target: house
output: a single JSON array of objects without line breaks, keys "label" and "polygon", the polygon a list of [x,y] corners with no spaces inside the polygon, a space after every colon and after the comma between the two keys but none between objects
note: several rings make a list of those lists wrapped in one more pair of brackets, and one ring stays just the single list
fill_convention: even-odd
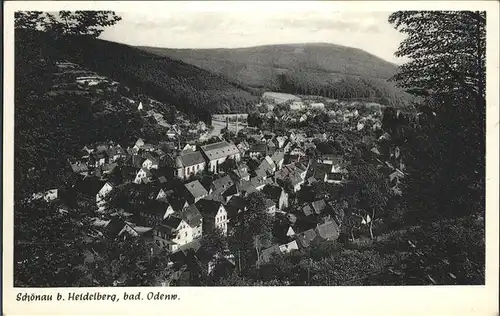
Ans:
[{"label": "house", "polygon": [[262,251],[260,255],[259,262],[262,263],[268,263],[274,256],[281,255],[281,251],[279,245],[274,245],[270,247],[263,250]]},{"label": "house", "polygon": [[321,199],[320,200],[314,201],[311,204],[312,208],[315,213],[319,215],[320,214],[324,212],[327,206],[325,200]]},{"label": "house", "polygon": [[195,204],[191,204],[183,209],[183,210],[173,215],[179,217],[184,221],[191,227],[192,231],[192,235],[193,239],[201,238],[202,234],[203,222],[203,217],[198,209]]},{"label": "house", "polygon": [[121,159],[125,159],[127,157],[127,153],[126,152],[120,145],[115,145],[117,146],[110,147],[107,152],[108,154],[108,158],[110,163]]},{"label": "house", "polygon": [[280,245],[279,246],[280,252],[283,254],[289,253],[295,250],[299,250],[299,248],[296,240],[294,240],[287,243]]},{"label": "house", "polygon": [[141,168],[137,173],[135,178],[133,182],[137,184],[149,182],[150,181],[152,176],[151,172],[147,169],[143,168]]},{"label": "house", "polygon": [[274,162],[271,157],[267,156],[263,159],[258,167],[258,169],[260,169],[267,173],[269,175],[274,174],[274,173],[276,170],[276,166]]},{"label": "house", "polygon": [[299,111],[305,109],[305,106],[302,101],[295,101],[290,104],[290,110],[295,111]]},{"label": "house", "polygon": [[124,240],[131,237],[136,237],[139,235],[129,224],[122,220],[117,218],[112,218],[104,227],[104,235],[111,239],[115,239],[119,238]]},{"label": "house", "polygon": [[266,209],[267,213],[273,216],[275,215],[276,211],[276,204],[273,200],[269,199],[266,199],[265,201]]},{"label": "house", "polygon": [[208,192],[197,179],[184,185],[185,188],[187,192],[187,200],[191,203],[195,203],[208,195]]},{"label": "house", "polygon": [[87,164],[81,163],[82,162],[77,162],[73,164],[70,164],[73,172],[76,173],[83,175],[88,175],[89,170]]},{"label": "house", "polygon": [[162,203],[158,201],[150,201],[141,209],[139,213],[144,222],[151,227],[155,227],[157,225],[162,221],[169,216],[174,213],[174,211],[171,205],[167,203]]},{"label": "house", "polygon": [[316,109],[324,109],[325,107],[324,103],[311,103],[310,106],[311,108]]},{"label": "house", "polygon": [[139,138],[136,142],[133,148],[137,150],[141,148],[143,146],[144,146],[145,143],[143,139]]},{"label": "house", "polygon": [[104,210],[106,202],[105,199],[106,196],[112,191],[113,187],[113,186],[110,182],[106,182],[98,192],[97,191],[96,198],[96,203],[98,207],[99,211],[100,211]]},{"label": "house", "polygon": [[229,175],[220,178],[213,181],[210,187],[211,187],[212,191],[214,195],[220,194],[234,185],[234,183],[232,179],[231,179]]},{"label": "house", "polygon": [[268,148],[266,143],[264,142],[260,142],[252,145],[248,151],[249,157],[254,158],[265,156],[268,154]]},{"label": "house", "polygon": [[178,251],[181,246],[189,243],[193,241],[193,229],[184,220],[179,217],[174,216],[170,216],[165,219],[158,225],[154,229],[153,239],[157,246],[168,250],[172,252]]},{"label": "house", "polygon": [[227,235],[228,229],[228,221],[229,223],[227,212],[223,204],[217,201],[205,199],[202,199],[196,202],[196,206],[202,215],[203,219],[203,232],[210,232],[216,229],[218,229],[223,235]]},{"label": "house", "polygon": [[198,150],[193,152],[187,152],[183,153],[175,158],[174,174],[177,178],[181,179],[185,179],[192,175],[198,174],[205,170],[206,166],[206,161],[202,154]]},{"label": "house", "polygon": [[274,201],[277,205],[278,210],[282,210],[287,207],[288,207],[288,195],[281,187],[274,185],[272,185],[268,184],[263,187],[262,192],[270,199]]},{"label": "house", "polygon": [[338,239],[340,234],[340,227],[333,221],[329,221],[321,224],[318,224],[315,230],[316,233],[318,237],[326,241],[334,241]]},{"label": "house", "polygon": [[142,157],[136,154],[131,154],[125,159],[125,163],[123,163],[127,166],[133,167],[137,169],[138,169],[142,168],[142,164],[145,159]]},{"label": "house", "polygon": [[309,229],[305,231],[295,235],[295,239],[299,248],[304,249],[310,247],[314,242],[317,236],[317,232],[313,229]]},{"label": "house", "polygon": [[276,170],[280,170],[282,167],[284,160],[285,153],[282,151],[276,151],[270,158],[274,163]]},{"label": "house", "polygon": [[342,184],[345,180],[345,174],[340,172],[330,172],[326,174],[325,173],[325,177],[323,181],[329,183]]},{"label": "house", "polygon": [[227,212],[229,220],[236,218],[237,214],[238,214],[247,210],[247,203],[245,199],[243,197],[239,196],[234,196],[229,199],[229,200],[226,205],[225,208]]},{"label": "house", "polygon": [[153,156],[150,152],[146,152],[143,156],[144,160],[142,164],[142,168],[149,169],[147,170],[154,169],[158,169],[159,165],[159,159]]},{"label": "house", "polygon": [[241,157],[240,153],[237,147],[234,144],[224,141],[219,142],[207,145],[201,146],[201,150],[207,162],[208,170],[214,173],[219,173],[219,164],[223,163],[227,158],[233,159],[239,161]]}]

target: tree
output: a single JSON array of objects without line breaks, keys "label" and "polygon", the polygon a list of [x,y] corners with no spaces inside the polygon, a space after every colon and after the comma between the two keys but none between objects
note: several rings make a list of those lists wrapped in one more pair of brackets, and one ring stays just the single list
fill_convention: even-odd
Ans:
[{"label": "tree", "polygon": [[484,101],[485,93],[485,64],[486,52],[485,48],[486,32],[486,12],[473,11],[400,11],[390,14],[389,21],[397,29],[408,36],[400,45],[395,55],[399,57],[406,57],[412,60],[400,66],[400,70],[394,77],[398,84],[416,94],[437,96],[443,94],[449,94],[458,91],[480,101]]},{"label": "tree", "polygon": [[404,201],[408,207],[419,213],[420,218],[463,215],[475,211],[484,211],[485,163],[485,94],[484,90],[485,78],[485,29],[486,17],[485,12],[455,11],[405,11],[393,13],[388,20],[399,30],[409,36],[401,44],[396,54],[411,59],[408,63],[402,65],[394,78],[400,86],[410,89],[413,93],[427,96],[425,109],[417,108],[422,113],[415,131],[406,141],[403,149],[406,167],[410,176],[405,180],[404,187],[405,194]]},{"label": "tree", "polygon": [[49,32],[56,36],[71,35],[84,35],[96,38],[103,32],[105,27],[114,25],[122,19],[112,11],[60,11],[55,14],[37,11],[20,11],[15,13],[15,27],[18,28],[38,30]]},{"label": "tree", "polygon": [[[268,243],[267,237],[272,233],[273,217],[266,212],[265,196],[260,192],[252,192],[247,197],[247,210],[238,214],[236,220],[231,238],[229,238],[230,246],[233,250],[233,254],[239,252],[242,258],[241,262],[247,264],[254,261],[258,258],[258,254],[261,245]],[[252,252],[254,248],[256,251]]]},{"label": "tree", "polygon": [[[370,237],[374,240],[373,229],[373,222],[377,213],[383,211],[386,205],[390,195],[387,180],[382,173],[377,170],[376,166],[369,164],[362,165],[352,165],[349,170],[354,186],[356,189],[353,197],[355,205],[364,210],[368,213],[364,216],[369,225]],[[366,215],[370,215],[369,219]]]}]

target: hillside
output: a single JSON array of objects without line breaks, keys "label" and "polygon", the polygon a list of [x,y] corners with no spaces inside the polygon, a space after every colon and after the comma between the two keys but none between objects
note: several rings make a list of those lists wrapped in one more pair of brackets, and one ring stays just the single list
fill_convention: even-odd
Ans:
[{"label": "hillside", "polygon": [[329,97],[344,98],[384,98],[385,103],[396,105],[406,104],[411,97],[387,81],[397,70],[397,66],[362,50],[333,44],[288,44],[286,45],[270,45],[246,48],[228,49],[175,49],[148,47],[139,47],[145,51],[159,55],[173,58],[225,76],[234,81],[259,89],[271,89],[289,93],[306,94],[317,94]]},{"label": "hillside", "polygon": [[[253,105],[258,98],[251,94],[250,89],[234,83],[223,77],[191,65],[166,57],[162,57],[122,44],[107,41],[88,38],[77,38],[62,40],[55,42],[42,33],[30,37],[29,41],[35,42],[37,46],[50,50],[61,59],[66,59],[128,85],[140,92],[145,93],[163,102],[174,105],[180,110],[193,115],[206,111],[213,112],[221,112],[240,111]],[[19,38],[27,37],[27,34],[20,33]]]}]

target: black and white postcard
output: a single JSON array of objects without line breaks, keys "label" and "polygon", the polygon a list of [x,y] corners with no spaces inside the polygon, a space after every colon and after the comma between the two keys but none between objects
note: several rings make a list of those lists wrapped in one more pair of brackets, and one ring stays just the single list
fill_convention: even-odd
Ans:
[{"label": "black and white postcard", "polygon": [[410,315],[493,315],[498,312],[498,72],[498,4],[494,2],[216,2],[65,2],[35,2],[11,1],[4,6],[4,51],[3,280],[5,315],[51,314],[168,313],[233,315],[246,314],[332,314],[342,311],[352,314]]}]

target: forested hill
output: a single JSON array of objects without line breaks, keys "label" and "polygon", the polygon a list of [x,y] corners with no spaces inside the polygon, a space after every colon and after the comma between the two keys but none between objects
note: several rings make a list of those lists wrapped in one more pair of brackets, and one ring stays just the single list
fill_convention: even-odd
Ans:
[{"label": "forested hill", "polygon": [[359,49],[332,44],[301,44],[270,45],[246,48],[228,49],[175,49],[148,47],[139,47],[146,51],[184,61],[215,73],[221,74],[233,80],[252,87],[262,89],[271,89],[289,93],[308,94],[314,94],[338,98],[375,98],[384,99],[385,103],[402,106],[412,100],[408,94],[397,88],[388,80],[398,70],[398,66]]},{"label": "forested hill", "polygon": [[44,50],[51,51],[59,59],[64,59],[74,62],[129,86],[158,100],[175,106],[182,111],[195,114],[200,111],[219,112],[241,111],[255,104],[258,96],[251,94],[251,89],[240,84],[236,84],[221,76],[177,60],[152,54],[127,45],[96,39],[79,37],[56,41],[49,39],[45,33],[34,33],[30,31],[21,30],[16,36],[22,41],[33,42],[34,46]]}]

